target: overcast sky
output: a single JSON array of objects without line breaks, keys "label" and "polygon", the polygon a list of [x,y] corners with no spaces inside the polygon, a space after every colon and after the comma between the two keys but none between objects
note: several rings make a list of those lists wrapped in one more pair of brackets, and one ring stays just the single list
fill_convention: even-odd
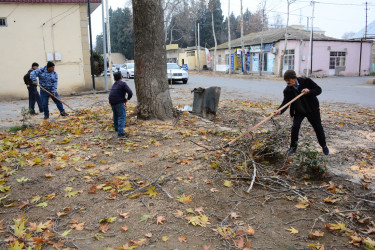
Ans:
[{"label": "overcast sky", "polygon": [[[365,4],[366,0],[315,0],[314,26],[322,30],[326,31],[326,35],[337,38],[341,38],[344,33],[348,32],[352,32],[356,33],[365,27],[366,19],[366,8]],[[297,0],[290,5],[290,25],[297,24],[307,25],[307,17],[311,17],[312,13],[312,8],[311,1],[307,0]],[[287,0],[262,0],[266,2],[266,12],[269,19],[269,23],[273,25],[274,18],[278,13],[282,16],[284,26],[286,24],[287,16]],[[92,13],[92,24],[93,40],[95,43],[96,36],[102,32],[102,10],[101,5]],[[248,8],[251,12],[255,12],[260,5],[261,0],[243,0],[243,5],[244,11]],[[375,0],[368,0],[368,24],[375,20]],[[109,0],[109,5],[114,9],[129,6],[129,0]],[[240,15],[240,0],[230,0],[230,11],[236,15]],[[223,15],[226,17],[228,13],[228,0],[221,0]]]}]

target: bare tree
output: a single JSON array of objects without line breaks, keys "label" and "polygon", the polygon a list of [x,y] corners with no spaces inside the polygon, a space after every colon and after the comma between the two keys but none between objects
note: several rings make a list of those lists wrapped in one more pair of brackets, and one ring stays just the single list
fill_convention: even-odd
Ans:
[{"label": "bare tree", "polygon": [[241,44],[242,56],[242,60],[243,74],[246,75],[247,73],[247,69],[246,65],[248,63],[244,60],[246,60],[244,46],[244,34],[243,30],[244,26],[243,11],[243,0],[240,1],[241,5],[241,18],[240,22],[241,26]]},{"label": "bare tree", "polygon": [[[259,76],[263,75],[262,74],[263,62],[263,34],[261,36],[260,52],[259,55],[259,66],[258,68],[259,72]],[[262,29],[261,31],[263,32],[266,20],[265,15],[265,11],[267,0],[261,0],[261,4],[262,18],[261,17],[262,22],[261,25]]]},{"label": "bare tree", "polygon": [[170,96],[166,74],[166,56],[163,17],[163,10],[161,0],[133,0],[134,45],[135,63],[135,83],[137,99],[138,103],[136,108],[137,110],[137,117],[141,119],[155,119],[166,120],[172,118],[172,101]]},{"label": "bare tree", "polygon": [[[173,27],[170,27],[172,16],[177,13],[178,7],[181,2],[181,0],[162,0],[162,4],[164,13],[164,23],[165,39],[166,42],[168,34],[168,30],[169,26],[173,31]],[[172,30],[171,33],[172,35]]]},{"label": "bare tree", "polygon": [[280,61],[279,76],[282,77],[283,69],[284,57],[287,47],[288,32],[289,18],[290,4],[294,3],[297,0],[287,0],[287,19],[285,35],[284,49],[281,53]]},{"label": "bare tree", "polygon": [[228,0],[228,44],[229,56],[228,60],[229,58],[229,76],[231,73],[231,41],[230,20],[230,0]]},{"label": "bare tree", "polygon": [[211,0],[209,4],[210,6],[212,21],[212,29],[214,40],[215,45],[214,52],[213,69],[214,72],[216,72],[216,63],[217,57],[216,59],[217,53],[216,55],[217,51],[217,43],[215,31],[214,22],[214,12],[215,2],[212,0]]}]

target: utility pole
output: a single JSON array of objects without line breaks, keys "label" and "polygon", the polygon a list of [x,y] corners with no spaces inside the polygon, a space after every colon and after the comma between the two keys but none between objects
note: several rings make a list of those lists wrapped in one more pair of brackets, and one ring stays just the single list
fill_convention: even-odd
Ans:
[{"label": "utility pole", "polygon": [[231,75],[231,41],[230,24],[230,0],[228,0],[228,46],[229,54],[228,59],[229,63],[228,61],[229,67],[229,75]]},{"label": "utility pole", "polygon": [[243,28],[243,23],[244,25],[243,18],[243,0],[240,1],[241,5],[241,46],[242,60],[242,64],[243,74],[245,75],[247,74],[246,69],[247,71],[246,67],[246,63],[248,63],[244,60],[246,60],[244,46]]},{"label": "utility pole", "polygon": [[365,40],[367,38],[367,34],[368,22],[368,3],[366,0],[366,19],[365,34]]},{"label": "utility pole", "polygon": [[289,16],[290,4],[294,3],[297,0],[287,0],[287,21],[285,35],[284,50],[281,52],[280,61],[279,76],[282,77],[283,69],[283,62],[285,53],[287,48],[288,30],[289,20]]},{"label": "utility pole", "polygon": [[102,31],[103,37],[103,47],[104,65],[104,71],[105,87],[106,91],[108,88],[108,84],[107,67],[107,58],[106,53],[107,49],[106,40],[106,34],[105,17],[104,4],[102,1],[102,21],[103,33]]},{"label": "utility pole", "polygon": [[312,7],[311,25],[310,39],[309,48],[309,54],[308,58],[307,69],[306,76],[309,77],[309,73],[310,71],[312,75],[312,64],[313,46],[313,24],[314,16],[315,2],[313,1],[311,1]]},{"label": "utility pole", "polygon": [[262,3],[264,3],[262,7],[262,28],[261,33],[262,31],[261,40],[260,48],[259,59],[259,66],[258,68],[259,72],[259,76],[262,76],[263,62],[263,39],[264,23],[265,14],[266,2],[268,0],[262,0]]},{"label": "utility pole", "polygon": [[90,56],[91,72],[93,87],[94,91],[95,89],[95,85],[94,68],[93,54],[92,41],[92,37],[91,20],[91,15],[90,4],[90,0],[88,0],[88,13],[89,27],[90,45]]},{"label": "utility pole", "polygon": [[197,30],[198,36],[198,48],[197,52],[198,54],[197,53],[198,61],[198,72],[200,72],[200,33],[199,22],[198,25],[198,32]]},{"label": "utility pole", "polygon": [[[108,57],[110,73],[110,78],[112,82],[113,80],[113,72],[112,68],[111,53],[111,49],[110,34],[110,30],[109,15],[108,0],[106,0],[106,3],[107,21],[106,25],[107,29],[107,35],[108,53]],[[108,89],[105,90],[108,91]]]}]

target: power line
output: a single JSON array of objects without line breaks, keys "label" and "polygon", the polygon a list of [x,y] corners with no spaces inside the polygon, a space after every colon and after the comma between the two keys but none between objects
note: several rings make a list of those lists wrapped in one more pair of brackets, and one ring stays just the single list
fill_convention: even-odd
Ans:
[{"label": "power line", "polygon": [[[326,2],[314,2],[320,4],[334,5],[341,6],[339,5],[344,6],[364,6],[364,4],[344,3],[334,3],[330,2],[332,3]],[[301,1],[298,2],[312,2],[310,1],[306,1],[301,0]],[[368,4],[370,5],[367,6],[375,6],[375,5]]]}]

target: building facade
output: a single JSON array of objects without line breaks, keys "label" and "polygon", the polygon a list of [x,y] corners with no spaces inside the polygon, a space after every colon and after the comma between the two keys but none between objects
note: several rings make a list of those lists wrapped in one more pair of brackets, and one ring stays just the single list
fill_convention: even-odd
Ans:
[{"label": "building facade", "polygon": [[[309,75],[322,76],[348,76],[369,75],[371,72],[371,41],[344,40],[327,37],[321,32],[314,34],[314,39],[312,43],[312,58],[310,58],[310,32],[303,29],[299,29],[288,27],[288,38],[285,53],[285,29],[272,29],[264,32],[254,33],[245,36],[245,51],[241,51],[241,43],[239,38],[231,42],[232,48],[229,52],[227,43],[218,46],[216,65],[218,71],[222,68],[228,69],[229,65],[233,71],[242,71],[244,64],[249,73],[257,74],[261,71],[264,74],[271,74],[278,75],[282,66],[282,73],[289,69],[293,69],[300,75],[306,75],[309,69]],[[242,61],[242,53],[246,53],[246,65]],[[220,57],[225,57],[225,61],[220,64]],[[281,57],[283,62],[281,67]]]},{"label": "building facade", "polygon": [[[89,45],[88,25],[87,0],[0,0],[0,46],[2,49],[0,60],[0,98],[27,97],[27,90],[23,82],[23,75],[30,69],[33,62],[38,62],[41,67],[45,66],[48,61],[54,61],[55,65],[55,69],[59,76],[58,87],[59,93],[67,94],[92,88]],[[100,4],[101,0],[91,0],[91,12],[95,10]]]}]

